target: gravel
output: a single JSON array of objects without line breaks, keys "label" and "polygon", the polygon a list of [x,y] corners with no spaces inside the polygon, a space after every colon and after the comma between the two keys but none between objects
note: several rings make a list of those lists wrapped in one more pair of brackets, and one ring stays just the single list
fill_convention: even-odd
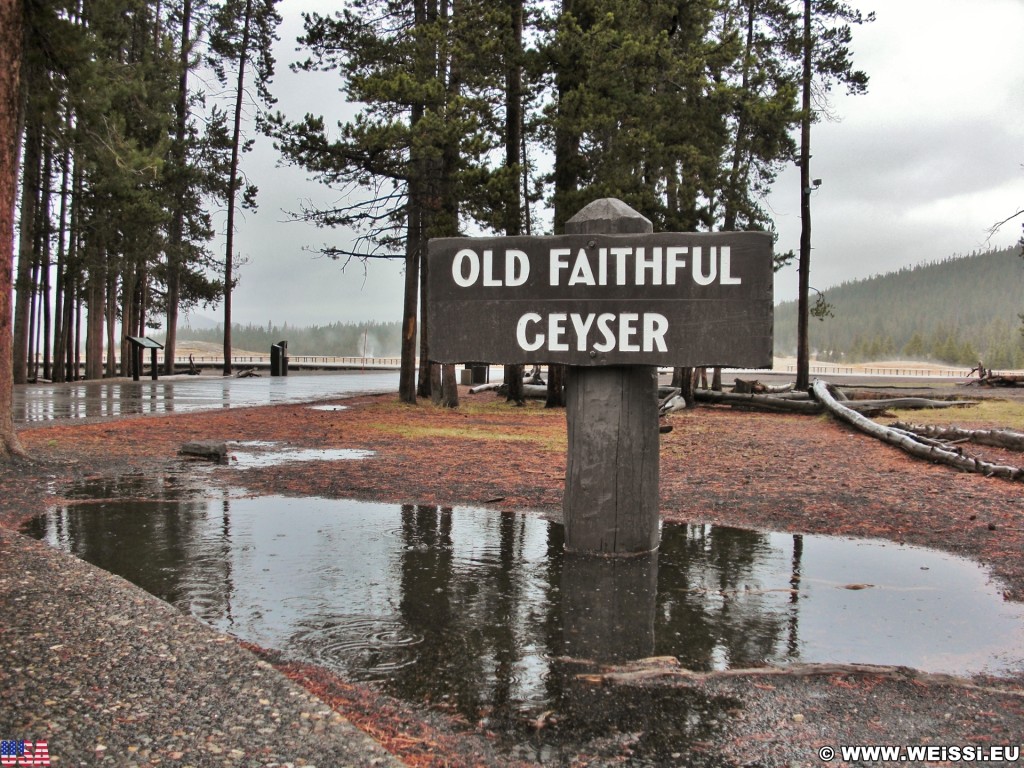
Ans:
[{"label": "gravel", "polygon": [[0,629],[0,735],[4,739],[46,740],[53,766],[300,766],[324,768],[403,765],[370,737],[232,640],[123,580],[12,531],[0,527],[0,605],[4,610]]}]

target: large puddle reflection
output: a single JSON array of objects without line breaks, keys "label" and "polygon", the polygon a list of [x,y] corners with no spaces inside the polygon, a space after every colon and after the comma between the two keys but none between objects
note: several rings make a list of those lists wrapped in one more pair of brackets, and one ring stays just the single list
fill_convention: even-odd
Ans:
[{"label": "large puddle reflection", "polygon": [[[440,702],[474,722],[523,724],[551,710],[580,730],[592,716],[566,674],[567,658],[616,661],[671,654],[691,669],[705,670],[803,662],[857,662],[906,665],[929,671],[962,674],[1024,670],[1024,606],[1004,601],[981,568],[969,561],[935,551],[881,542],[755,532],[715,526],[665,525],[659,554],[630,560],[591,559],[562,553],[562,526],[528,515],[463,508],[380,504],[310,498],[205,498],[164,484],[146,493],[136,487],[129,502],[102,501],[56,508],[29,526],[32,534],[135,583],[218,628],[255,643],[328,667],[351,679],[377,682],[392,694],[419,702]],[[714,711],[730,703],[694,701],[695,693],[648,695],[647,707],[666,707],[668,735],[708,728],[706,720],[680,715],[682,710]]]}]

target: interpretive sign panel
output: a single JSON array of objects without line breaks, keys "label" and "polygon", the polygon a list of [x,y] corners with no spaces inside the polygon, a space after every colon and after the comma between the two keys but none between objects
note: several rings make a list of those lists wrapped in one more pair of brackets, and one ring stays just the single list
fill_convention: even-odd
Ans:
[{"label": "interpretive sign panel", "polygon": [[563,363],[578,366],[630,365],[771,367],[772,360],[773,294],[772,237],[766,232],[728,232],[724,233],[580,234],[545,237],[451,238],[431,239],[428,249],[428,330],[431,359],[438,362]]}]

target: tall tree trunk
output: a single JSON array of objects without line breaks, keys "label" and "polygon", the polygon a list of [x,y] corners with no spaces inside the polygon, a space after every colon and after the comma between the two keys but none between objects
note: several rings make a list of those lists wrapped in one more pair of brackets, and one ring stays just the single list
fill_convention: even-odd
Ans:
[{"label": "tall tree trunk", "polygon": [[798,284],[797,373],[795,387],[799,390],[806,390],[809,386],[809,276],[811,252],[811,229],[810,206],[811,183],[810,170],[810,138],[812,114],[811,107],[812,51],[811,18],[811,0],[804,0],[802,108],[800,158],[800,193],[801,229],[799,249]]},{"label": "tall tree trunk", "polygon": [[32,291],[32,269],[36,240],[37,210],[40,178],[42,133],[37,115],[29,115],[25,139],[25,152],[22,194],[18,265],[15,285],[16,293],[13,338],[13,372],[15,384],[25,384],[28,378],[28,361]]},{"label": "tall tree trunk", "polygon": [[[423,225],[422,191],[423,162],[415,148],[411,148],[410,156],[411,177],[408,182],[406,225],[407,229],[403,307],[403,321],[399,391],[400,401],[410,404],[417,404],[417,324],[421,258],[423,247],[422,239]],[[426,0],[414,0],[414,23],[417,27],[426,23]],[[414,132],[425,111],[424,104],[414,102],[410,111],[410,129]],[[427,365],[427,360],[421,359],[421,366]]]},{"label": "tall tree trunk", "polygon": [[51,376],[51,344],[52,320],[50,300],[51,242],[51,227],[50,212],[51,200],[50,187],[52,172],[52,149],[48,145],[45,164],[43,208],[42,215],[43,227],[42,246],[40,256],[40,298],[42,318],[42,346],[43,378],[49,380]]},{"label": "tall tree trunk", "polygon": [[[724,195],[725,207],[723,226],[723,231],[733,231],[736,226],[741,185],[746,179],[741,180],[741,168],[746,146],[747,125],[746,120],[747,110],[738,105],[735,113],[736,123],[732,160],[727,189]],[[752,54],[754,39],[754,28],[756,5],[755,0],[747,0],[746,33],[741,78],[740,99],[746,99],[748,92],[749,84],[750,58]]]},{"label": "tall tree trunk", "polygon": [[[518,182],[523,139],[522,50],[523,46],[523,0],[509,0],[509,44],[506,53],[505,92],[506,117],[505,130],[505,165],[509,172],[512,183],[505,209],[505,234],[511,236],[522,234],[522,201]],[[506,401],[520,405],[525,402],[523,383],[524,368],[521,363],[504,366],[504,383],[506,387]]]},{"label": "tall tree trunk", "polygon": [[64,308],[66,301],[71,299],[65,295],[67,291],[66,264],[66,253],[70,167],[70,151],[65,149],[62,163],[60,201],[58,217],[56,274],[54,310],[53,349],[53,364],[50,378],[56,382],[65,382],[63,358],[64,341],[67,331]]},{"label": "tall tree trunk", "polygon": [[105,334],[105,345],[107,352],[105,377],[114,378],[118,376],[117,361],[119,349],[115,336],[117,301],[117,271],[108,268],[105,284],[105,324],[104,328]]},{"label": "tall tree trunk", "polygon": [[[435,381],[431,371],[432,366],[429,356],[429,342],[427,326],[428,318],[428,304],[426,297],[429,266],[426,256],[427,239],[425,231],[435,216],[421,206],[421,229],[418,246],[420,251],[419,264],[419,293],[421,300],[419,307],[419,356],[420,364],[417,387],[417,396],[425,398],[431,398],[436,403],[436,396],[440,396],[440,391],[433,386]],[[426,196],[432,199],[433,195],[426,191]]]},{"label": "tall tree trunk", "polygon": [[175,192],[174,207],[168,233],[166,295],[166,329],[164,347],[164,374],[173,374],[179,309],[183,250],[186,184],[182,178],[185,172],[188,113],[188,80],[192,5],[191,0],[183,0],[179,57],[180,68],[177,99],[175,110],[175,136],[171,151],[175,168],[173,172],[179,185]]},{"label": "tall tree trunk", "polygon": [[241,119],[244,96],[245,70],[248,59],[252,19],[252,0],[246,0],[240,49],[238,63],[229,180],[229,195],[227,213],[224,310],[224,363],[223,372],[225,376],[232,374],[231,305],[233,274],[235,211],[237,194],[240,183],[238,175],[241,134]]},{"label": "tall tree trunk", "polygon": [[14,430],[13,415],[13,341],[12,324],[14,219],[19,163],[20,114],[22,109],[21,88],[21,70],[24,27],[23,4],[20,0],[0,0],[0,459],[26,454]]},{"label": "tall tree trunk", "polygon": [[[87,308],[85,366],[85,378],[91,380],[103,378],[103,364],[102,353],[105,312],[104,300],[105,296],[105,271],[95,264],[90,267],[86,283],[86,295],[85,299]],[[94,248],[100,255],[93,254],[97,264],[102,254],[102,248]]]}]

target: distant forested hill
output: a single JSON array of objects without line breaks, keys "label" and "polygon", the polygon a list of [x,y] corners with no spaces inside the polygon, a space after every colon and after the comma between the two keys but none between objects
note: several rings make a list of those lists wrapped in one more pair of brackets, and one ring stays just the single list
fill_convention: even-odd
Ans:
[{"label": "distant forested hill", "polygon": [[[813,355],[822,360],[849,362],[905,358],[974,366],[979,360],[992,369],[1024,368],[1024,341],[1019,314],[1024,312],[1024,263],[1019,245],[1003,250],[952,258],[859,281],[843,283],[823,292],[835,315],[822,320],[810,319],[810,345]],[[788,302],[775,307],[775,348],[778,355],[796,354],[797,302]]]},{"label": "distant forested hill", "polygon": [[[285,325],[281,327],[271,324],[264,326],[233,324],[232,329],[232,343],[234,347],[251,351],[269,353],[271,345],[284,340],[288,341],[288,353],[293,355],[360,356],[365,352],[368,356],[383,357],[398,356],[400,352],[401,336],[401,322],[365,322],[361,323],[336,323],[324,326],[298,327]],[[178,332],[178,343],[185,341],[202,341],[218,343],[223,342],[223,327],[219,326],[206,329],[180,328]]]}]

